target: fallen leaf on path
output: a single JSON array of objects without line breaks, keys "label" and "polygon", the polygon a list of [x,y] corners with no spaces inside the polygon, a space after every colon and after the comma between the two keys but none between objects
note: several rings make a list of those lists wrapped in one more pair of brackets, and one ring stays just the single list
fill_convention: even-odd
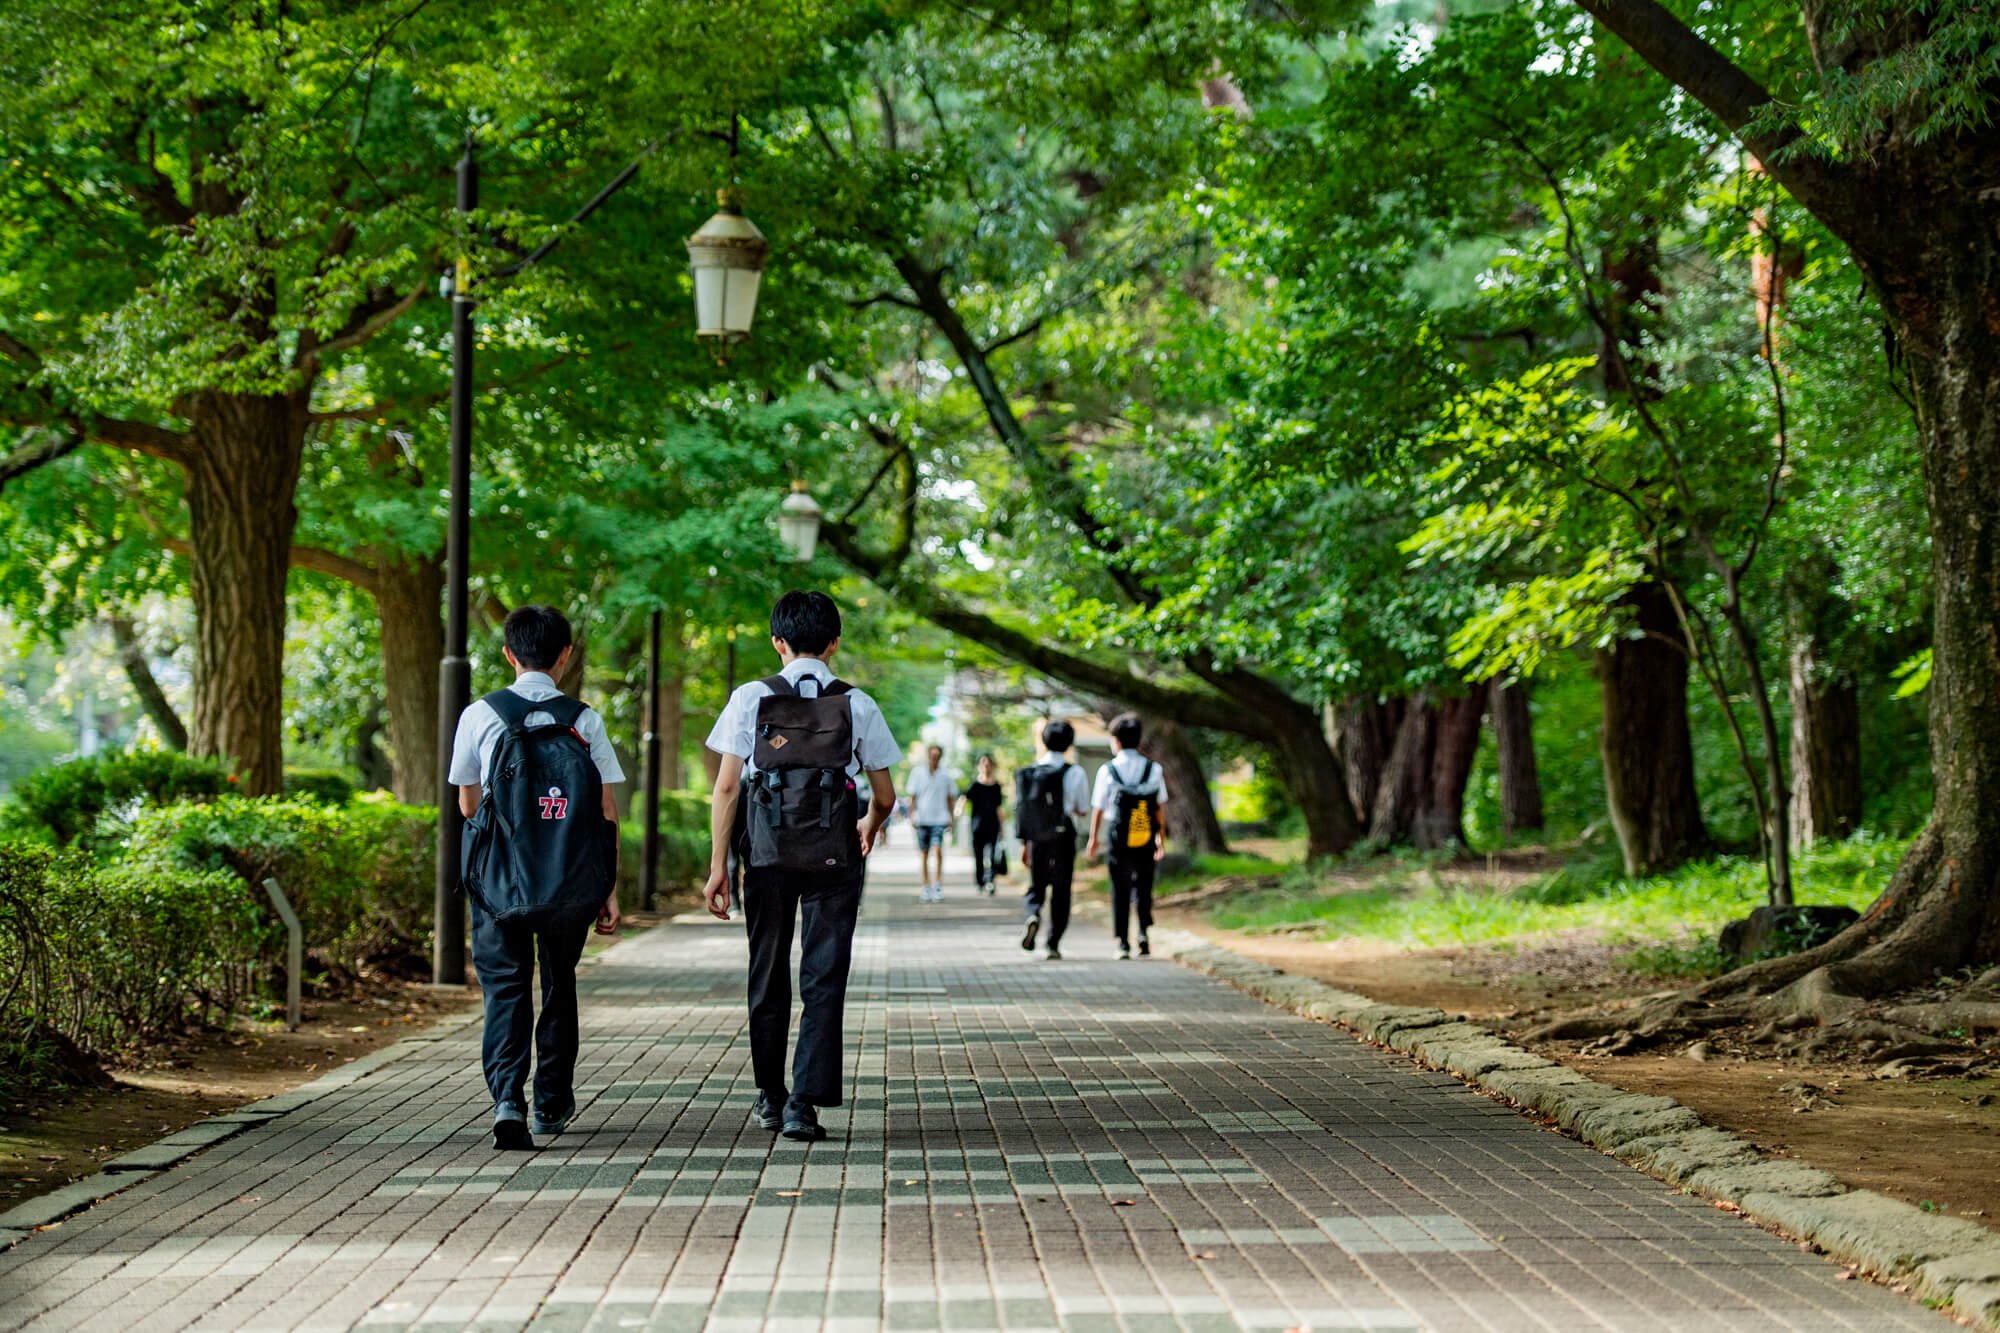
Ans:
[{"label": "fallen leaf on path", "polygon": [[1199,1260],[1210,1260],[1216,1258],[1212,1252],[1200,1252],[1193,1254],[1192,1258]]},{"label": "fallen leaf on path", "polygon": [[1844,1270],[1837,1274],[1837,1280],[1852,1280],[1857,1276],[1853,1269]]},{"label": "fallen leaf on path", "polygon": [[794,1198],[801,1197],[803,1191],[779,1191],[778,1197]]},{"label": "fallen leaf on path", "polygon": [[1117,1207],[1121,1207],[1136,1206],[1136,1200],[1124,1199],[1114,1201],[1112,1206]]},{"label": "fallen leaf on path", "polygon": [[261,1202],[261,1196],[238,1196],[235,1201],[239,1203],[252,1203]]}]

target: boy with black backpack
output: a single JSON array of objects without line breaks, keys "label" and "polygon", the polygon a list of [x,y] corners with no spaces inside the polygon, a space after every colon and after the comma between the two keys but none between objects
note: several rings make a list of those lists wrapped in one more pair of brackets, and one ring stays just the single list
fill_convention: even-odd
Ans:
[{"label": "boy with black backpack", "polygon": [[[575,969],[594,919],[599,934],[616,934],[621,917],[616,897],[617,812],[611,786],[625,779],[599,714],[555,687],[573,649],[571,626],[554,606],[528,605],[513,610],[504,623],[505,655],[517,674],[514,684],[473,703],[459,716],[448,773],[467,821],[462,849],[461,884],[471,901],[471,953],[485,1000],[482,1063],[494,1104],[494,1148],[532,1151],[526,1101],[531,1035],[535,1058],[533,1134],[558,1134],[574,1115],[573,1073],[579,1045]],[[530,986],[540,960],[542,1015],[536,1022]]]},{"label": "boy with black backpack", "polygon": [[1160,811],[1168,797],[1161,767],[1137,751],[1144,733],[1139,717],[1125,712],[1109,724],[1115,754],[1098,773],[1093,799],[1087,857],[1093,860],[1099,855],[1106,823],[1110,823],[1109,872],[1113,895],[1113,916],[1120,960],[1132,957],[1128,928],[1135,908],[1138,921],[1138,953],[1149,955],[1149,930],[1152,923],[1152,893],[1157,862],[1165,856],[1165,832]]},{"label": "boy with black backpack", "polygon": [[[727,920],[732,900],[727,854],[734,841],[743,865],[741,896],[749,937],[749,1030],[754,1078],[759,1091],[753,1116],[761,1127],[808,1143],[825,1137],[817,1109],[842,1105],[844,999],[865,861],[896,800],[889,770],[902,756],[878,706],[868,695],[834,678],[829,662],[840,645],[841,616],[825,593],[792,591],[779,599],[769,620],[773,646],[784,665],[779,674],[736,689],[706,740],[722,758],[713,793],[711,873],[705,890],[710,913]],[[788,1091],[785,1061],[792,1001],[790,958],[795,925],[803,919],[799,981],[802,1011]],[[868,814],[860,817],[855,779],[865,772],[870,791]]]},{"label": "boy with black backpack", "polygon": [[1076,739],[1071,724],[1060,719],[1047,722],[1040,733],[1043,751],[1035,765],[1016,772],[1016,824],[1022,844],[1022,859],[1029,872],[1029,885],[1024,896],[1026,917],[1021,942],[1024,952],[1035,948],[1044,901],[1049,905],[1049,929],[1045,956],[1051,961],[1061,959],[1060,943],[1069,920],[1076,848],[1076,827],[1072,819],[1088,813],[1087,782],[1082,769],[1064,758]]}]

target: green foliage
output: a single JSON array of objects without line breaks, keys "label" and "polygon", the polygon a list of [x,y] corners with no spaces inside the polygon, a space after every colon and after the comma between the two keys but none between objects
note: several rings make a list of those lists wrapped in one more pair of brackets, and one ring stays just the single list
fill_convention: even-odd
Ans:
[{"label": "green foliage", "polygon": [[[124,859],[131,867],[171,875],[190,871],[227,872],[237,877],[239,894],[252,904],[265,904],[264,879],[276,878],[301,918],[308,950],[324,967],[349,977],[377,966],[415,970],[428,942],[434,891],[435,810],[368,796],[337,806],[301,799],[231,798],[203,805],[167,806],[142,812],[135,821]],[[266,905],[258,910],[268,926],[276,916]]]},{"label": "green foliage", "polygon": [[101,818],[121,814],[131,807],[213,799],[229,791],[236,780],[224,761],[198,759],[167,750],[137,750],[105,753],[49,767],[17,783],[0,821],[18,835],[30,832],[64,846],[76,843],[95,844]]},{"label": "green foliage", "polygon": [[287,797],[333,806],[345,805],[356,795],[356,787],[352,780],[338,770],[292,768],[288,766],[284,775],[283,790]]},{"label": "green foliage", "polygon": [[118,1054],[136,1043],[227,1012],[253,983],[263,929],[257,912],[233,876],[191,868],[99,863],[81,852],[0,842],[0,979],[0,1090],[41,1075],[76,1074],[60,1053],[72,1049],[93,1055]]},{"label": "green foliage", "polygon": [[[1448,880],[1442,867],[1411,856],[1356,885],[1351,873],[1334,878],[1294,868],[1279,888],[1232,899],[1209,910],[1209,919],[1218,927],[1264,932],[1316,926],[1322,938],[1361,938],[1413,949],[1543,938],[1574,930],[1588,930],[1611,942],[1672,943],[1683,950],[1766,900],[1761,866],[1752,858],[1726,857],[1690,864],[1669,875],[1634,881],[1604,877],[1594,865],[1562,871],[1513,890],[1479,885],[1477,870],[1462,868]],[[1845,842],[1817,844],[1799,855],[1797,881],[1799,901],[1866,908],[1881,891],[1909,843],[1863,834]]]},{"label": "green foliage", "polygon": [[[706,880],[710,854],[710,806],[705,794],[698,791],[665,791],[661,792],[658,885],[663,895],[695,888]],[[621,823],[618,892],[621,905],[636,909],[640,904],[640,879],[643,863],[642,821],[638,816],[643,797],[634,797],[633,810]]]}]

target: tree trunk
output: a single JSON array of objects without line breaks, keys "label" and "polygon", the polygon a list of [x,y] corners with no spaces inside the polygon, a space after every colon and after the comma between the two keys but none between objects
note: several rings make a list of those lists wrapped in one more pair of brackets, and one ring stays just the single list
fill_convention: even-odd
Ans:
[{"label": "tree trunk", "polygon": [[1426,851],[1465,845],[1462,802],[1476,752],[1486,690],[1482,683],[1465,696],[1433,700],[1424,694],[1408,702],[1378,785],[1369,830],[1369,840],[1383,846],[1408,845]]},{"label": "tree trunk", "polygon": [[155,725],[163,744],[176,751],[186,751],[188,743],[187,730],[152,672],[145,647],[131,618],[121,613],[110,616],[112,635],[125,673],[144,710]]},{"label": "tree trunk", "polygon": [[1351,701],[1341,712],[1341,754],[1350,793],[1359,819],[1363,825],[1371,826],[1383,772],[1388,763],[1402,724],[1408,701],[1402,698]]},{"label": "tree trunk", "polygon": [[682,746],[684,742],[685,713],[684,709],[685,677],[680,669],[662,673],[657,712],[662,784],[665,789],[677,791],[683,784]]},{"label": "tree trunk", "polygon": [[1508,837],[1539,831],[1544,827],[1544,809],[1534,745],[1528,683],[1524,681],[1509,684],[1495,683],[1491,692],[1490,703],[1496,746],[1500,796],[1501,832]]},{"label": "tree trunk", "polygon": [[1357,819],[1342,768],[1325,736],[1317,709],[1302,703],[1274,682],[1243,668],[1222,670],[1198,659],[1193,665],[1202,678],[1271,728],[1268,745],[1281,781],[1301,811],[1308,829],[1307,858],[1341,855],[1361,840],[1363,830]]},{"label": "tree trunk", "polygon": [[282,684],[286,580],[296,513],[294,502],[307,420],[301,404],[284,395],[255,396],[206,391],[191,396],[179,406],[189,421],[193,444],[184,461],[190,528],[189,575],[196,625],[191,754],[231,758],[246,794],[276,794],[282,786]]},{"label": "tree trunk", "polygon": [[1700,812],[1687,713],[1687,657],[1679,646],[1680,628],[1667,592],[1650,581],[1632,588],[1625,601],[1636,608],[1640,637],[1621,640],[1596,654],[1603,704],[1601,751],[1610,813],[1630,876],[1656,874],[1686,861],[1709,845]]},{"label": "tree trunk", "polygon": [[1190,737],[1179,724],[1150,713],[1143,716],[1145,740],[1142,752],[1161,764],[1170,798],[1161,810],[1167,831],[1183,850],[1199,855],[1225,855],[1229,849],[1211,798],[1207,776]]},{"label": "tree trunk", "polygon": [[400,802],[429,805],[437,800],[440,690],[439,666],[444,653],[443,600],[445,572],[441,557],[411,557],[384,553],[375,565],[370,584],[380,623],[380,646],[388,716],[388,734],[392,766],[392,790]]},{"label": "tree trunk", "polygon": [[1794,647],[1790,665],[1792,803],[1790,810],[1793,842],[1801,849],[1820,839],[1844,839],[1860,825],[1863,797],[1860,776],[1860,715],[1857,683],[1849,673],[1828,671],[1818,656],[1818,644],[1807,638]]},{"label": "tree trunk", "polygon": [[392,762],[382,750],[378,742],[384,731],[385,708],[382,700],[373,700],[356,732],[351,759],[360,776],[361,789],[370,791],[394,789],[394,771]]}]

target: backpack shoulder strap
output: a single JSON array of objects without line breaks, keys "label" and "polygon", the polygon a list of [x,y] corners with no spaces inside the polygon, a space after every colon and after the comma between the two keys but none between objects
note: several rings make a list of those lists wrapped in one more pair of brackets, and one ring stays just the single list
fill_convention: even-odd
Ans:
[{"label": "backpack shoulder strap", "polygon": [[587,706],[580,701],[565,695],[559,695],[548,699],[532,702],[532,710],[549,712],[559,725],[573,730]]},{"label": "backpack shoulder strap", "polygon": [[520,730],[529,714],[540,706],[525,699],[510,689],[503,688],[490,693],[482,699],[510,730]]},{"label": "backpack shoulder strap", "polygon": [[852,693],[854,688],[850,683],[836,679],[824,684],[820,691],[820,697],[835,697]]},{"label": "backpack shoulder strap", "polygon": [[781,696],[798,696],[798,691],[791,681],[780,673],[770,677],[764,678],[759,682],[771,690],[773,694]]}]

